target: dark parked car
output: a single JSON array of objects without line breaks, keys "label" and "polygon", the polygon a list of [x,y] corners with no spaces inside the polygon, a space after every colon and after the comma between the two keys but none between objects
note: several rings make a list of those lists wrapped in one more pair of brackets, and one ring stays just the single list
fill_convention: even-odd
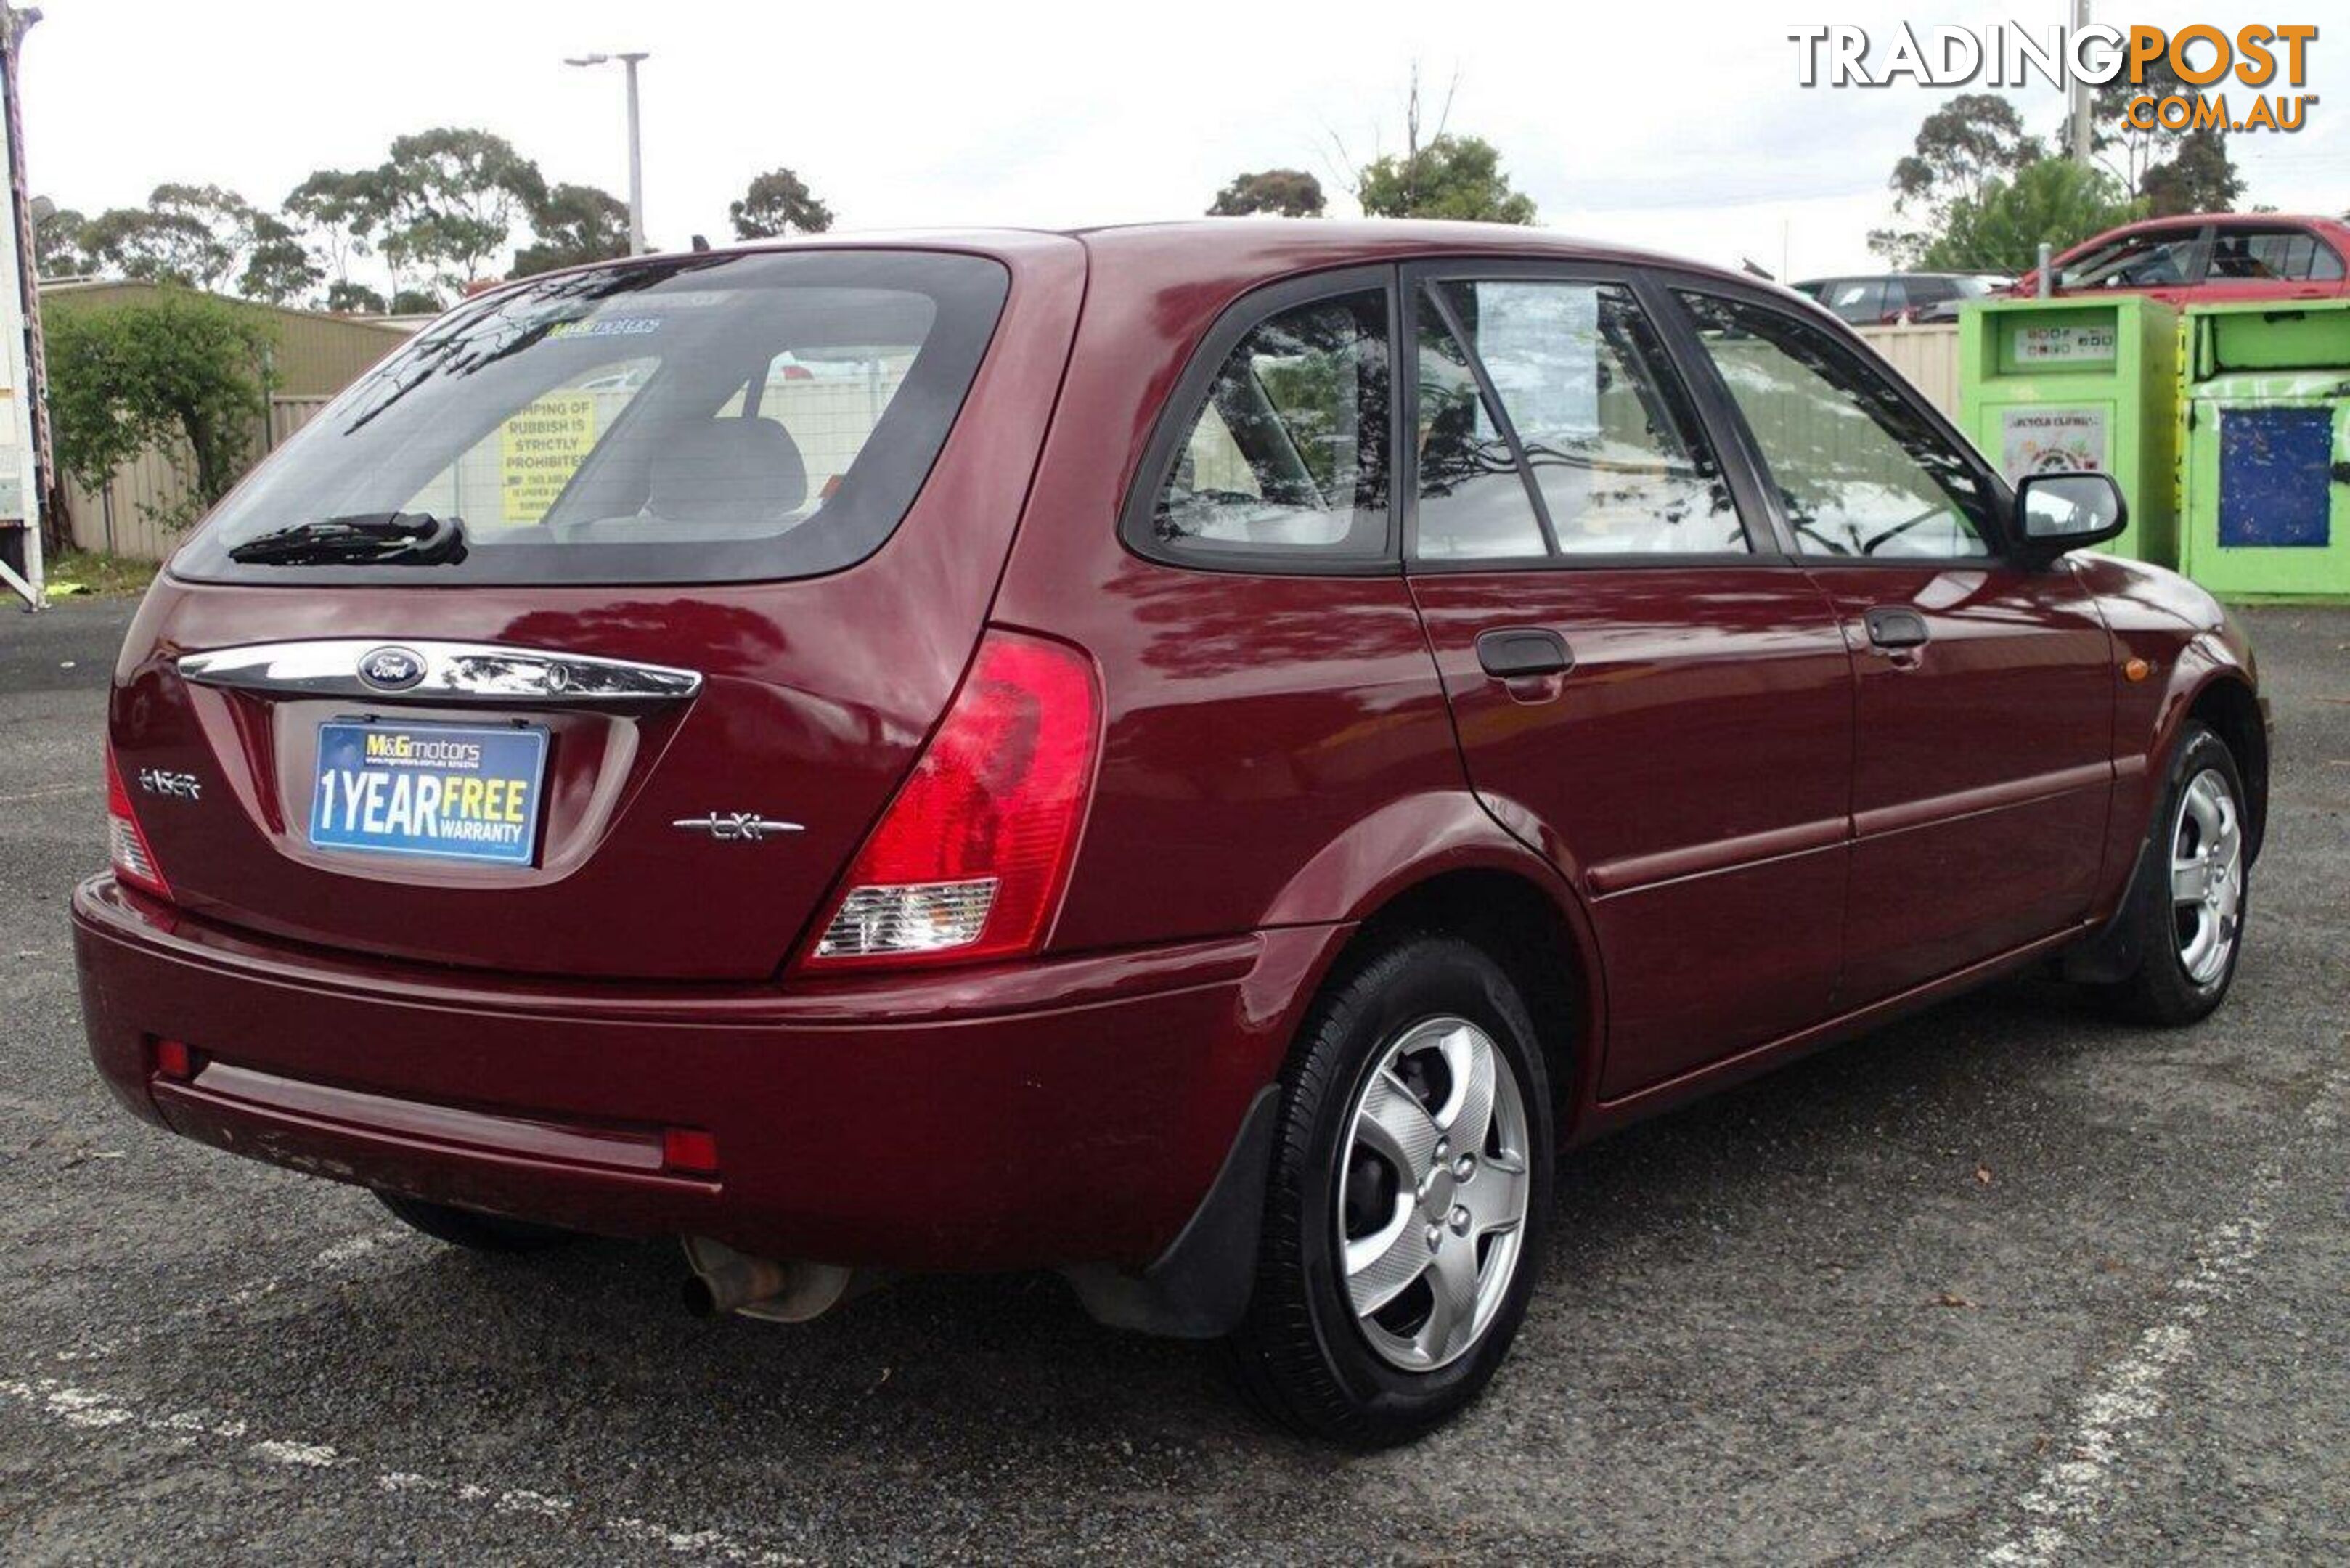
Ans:
[{"label": "dark parked car", "polygon": [[1349,1443],[1405,1439],[1471,1400],[1506,1352],[1535,1282],[1557,1150],[2002,974],[2054,961],[2135,1016],[2175,1024],[2210,1012],[2230,988],[2263,816],[2268,742],[2249,648],[2210,597],[2158,568],[2074,551],[2121,525],[2119,493],[2101,475],[2034,475],[2019,493],[1846,330],[1774,288],[1672,261],[1473,224],[1216,224],[813,242],[634,260],[532,279],[464,305],[339,399],[222,504],[150,592],[115,670],[108,764],[114,869],[78,888],[72,917],[92,1054],[134,1113],[226,1149],[370,1188],[422,1231],[476,1248],[534,1248],[571,1231],[687,1237],[697,1304],[796,1320],[832,1305],[868,1270],[1060,1269],[1102,1320],[1173,1335],[1233,1336],[1247,1386],[1284,1419]]},{"label": "dark parked car", "polygon": [[2005,287],[2010,280],[1995,275],[1943,273],[1906,273],[1818,278],[1794,284],[1795,291],[1814,299],[1840,319],[1853,325],[1888,325],[1917,321],[1955,320],[1958,305],[1965,299],[1984,297]]},{"label": "dark parked car", "polygon": [[[2327,298],[2350,295],[2350,275],[2344,260],[2350,253],[2350,223],[2326,217],[2226,213],[2151,219],[2113,229],[2054,257],[2054,294],[2137,291],[2174,305],[2221,303],[2241,300]],[[2037,293],[2037,269],[2018,280],[2010,292],[2026,297]]]},{"label": "dark parked car", "polygon": [[1986,298],[2007,292],[2013,286],[2013,278],[2001,274],[1956,274],[1945,280],[1951,286],[1950,291],[1941,291],[1941,296],[1909,311],[1907,320],[1919,324],[1954,322],[1958,320],[1960,306],[1968,300]]}]

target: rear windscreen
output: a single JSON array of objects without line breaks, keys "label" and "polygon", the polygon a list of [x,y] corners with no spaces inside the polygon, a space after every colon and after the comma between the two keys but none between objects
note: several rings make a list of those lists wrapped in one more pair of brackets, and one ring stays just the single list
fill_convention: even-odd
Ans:
[{"label": "rear windscreen", "polygon": [[[451,315],[351,387],[224,502],[172,564],[179,576],[245,582],[598,583],[739,580],[812,576],[853,565],[880,546],[910,506],[946,438],[991,337],[1009,286],[1004,268],[983,258],[934,253],[830,251],[673,258],[548,279]],[[267,545],[343,519],[456,520],[463,549],[371,565],[266,562]]]}]

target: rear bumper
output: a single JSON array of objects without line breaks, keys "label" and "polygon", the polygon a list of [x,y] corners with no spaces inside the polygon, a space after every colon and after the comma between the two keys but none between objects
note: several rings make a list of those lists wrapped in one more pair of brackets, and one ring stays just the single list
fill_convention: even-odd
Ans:
[{"label": "rear bumper", "polygon": [[[1274,1078],[1299,1009],[1344,928],[1294,928],[1138,951],[782,991],[500,980],[275,946],[146,902],[101,876],[77,888],[71,918],[92,1058],[117,1097],[141,1117],[232,1151],[340,1179],[610,1234],[703,1233],[760,1255],[913,1269],[1020,1268],[1094,1263],[1137,1271],[1163,1254],[1215,1183],[1257,1092]],[[659,1151],[667,1127],[714,1134],[719,1171],[707,1179],[664,1168]],[[201,1068],[186,1082],[158,1075],[157,1037],[193,1046]]]}]

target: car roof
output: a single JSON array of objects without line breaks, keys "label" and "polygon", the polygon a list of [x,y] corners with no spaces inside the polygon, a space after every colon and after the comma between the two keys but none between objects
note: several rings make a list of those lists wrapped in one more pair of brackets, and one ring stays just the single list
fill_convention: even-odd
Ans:
[{"label": "car roof", "polygon": [[2178,214],[2138,220],[2106,230],[2060,252],[2055,259],[2062,264],[2112,244],[2143,234],[2197,231],[2208,223],[2221,229],[2298,227],[2321,233],[2336,244],[2350,240],[2350,225],[2338,219],[2314,214],[2268,213],[2230,213]]},{"label": "car roof", "polygon": [[1735,275],[1721,269],[1648,250],[1583,239],[1549,229],[1502,223],[1408,219],[1294,219],[1261,217],[1199,219],[1082,227],[1062,231],[1105,257],[1148,254],[1166,261],[1189,256],[1211,264],[1224,262],[1237,253],[1294,257],[1320,252],[1335,259],[1400,259],[1418,254],[1523,256],[1663,265]]},{"label": "car roof", "polygon": [[1591,241],[1544,229],[1496,223],[1404,220],[1233,218],[1123,225],[1066,231],[1089,252],[1088,297],[1156,298],[1163,304],[1147,314],[1157,326],[1169,327],[1180,317],[1191,331],[1240,296],[1259,287],[1302,275],[1435,258],[1493,261],[1526,260],[1671,269],[1684,277],[1762,287],[1817,310],[1817,303],[1752,275],[1638,248]]},{"label": "car roof", "polygon": [[1040,240],[1070,239],[1104,256],[1191,257],[1210,265],[1226,265],[1236,254],[1297,256],[1317,254],[1340,262],[1355,257],[1402,258],[1416,254],[1522,256],[1662,265],[1729,276],[1750,275],[1662,253],[1575,237],[1554,230],[1505,223],[1407,219],[1352,219],[1240,217],[1147,222],[1053,229],[1014,225],[831,232],[752,240],[714,246],[707,254],[759,250],[871,246],[966,249],[983,253],[1031,246]]},{"label": "car roof", "polygon": [[1799,280],[1791,286],[1801,287],[1820,283],[1829,282],[1918,278],[1956,278],[2000,275],[1970,272],[1914,269],[1902,271],[1855,272],[1826,274]]},{"label": "car roof", "polygon": [[[1143,291],[1177,290],[1195,297],[1232,296],[1262,285],[1305,274],[1431,257],[1522,259],[1665,267],[1690,275],[1789,291],[1767,279],[1667,254],[1577,238],[1548,229],[1498,223],[1417,220],[1250,218],[1201,219],[1058,229],[1009,226],[837,232],[736,242],[698,253],[708,258],[781,250],[906,249],[956,251],[994,257],[1014,265],[1054,247],[1081,244],[1091,258],[1095,288]],[[643,257],[585,264],[566,273],[687,257],[695,253],[667,252]]]},{"label": "car roof", "polygon": [[2196,230],[2207,224],[2220,228],[2297,226],[2337,230],[2344,228],[2341,220],[2319,214],[2272,213],[2223,213],[2177,214],[2143,219],[2106,230],[2073,248],[2079,249],[2129,234],[2172,230]]}]

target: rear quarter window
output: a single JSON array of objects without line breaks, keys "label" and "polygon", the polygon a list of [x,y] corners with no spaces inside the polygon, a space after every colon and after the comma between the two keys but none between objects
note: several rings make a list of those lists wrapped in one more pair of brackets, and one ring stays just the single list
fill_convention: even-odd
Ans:
[{"label": "rear quarter window", "polygon": [[1389,456],[1391,394],[1388,296],[1383,287],[1369,286],[1261,310],[1219,351],[1211,343],[1170,405],[1154,461],[1146,461],[1126,514],[1125,535],[1142,553],[1171,562],[1276,570],[1356,569],[1385,560],[1390,537]]}]

